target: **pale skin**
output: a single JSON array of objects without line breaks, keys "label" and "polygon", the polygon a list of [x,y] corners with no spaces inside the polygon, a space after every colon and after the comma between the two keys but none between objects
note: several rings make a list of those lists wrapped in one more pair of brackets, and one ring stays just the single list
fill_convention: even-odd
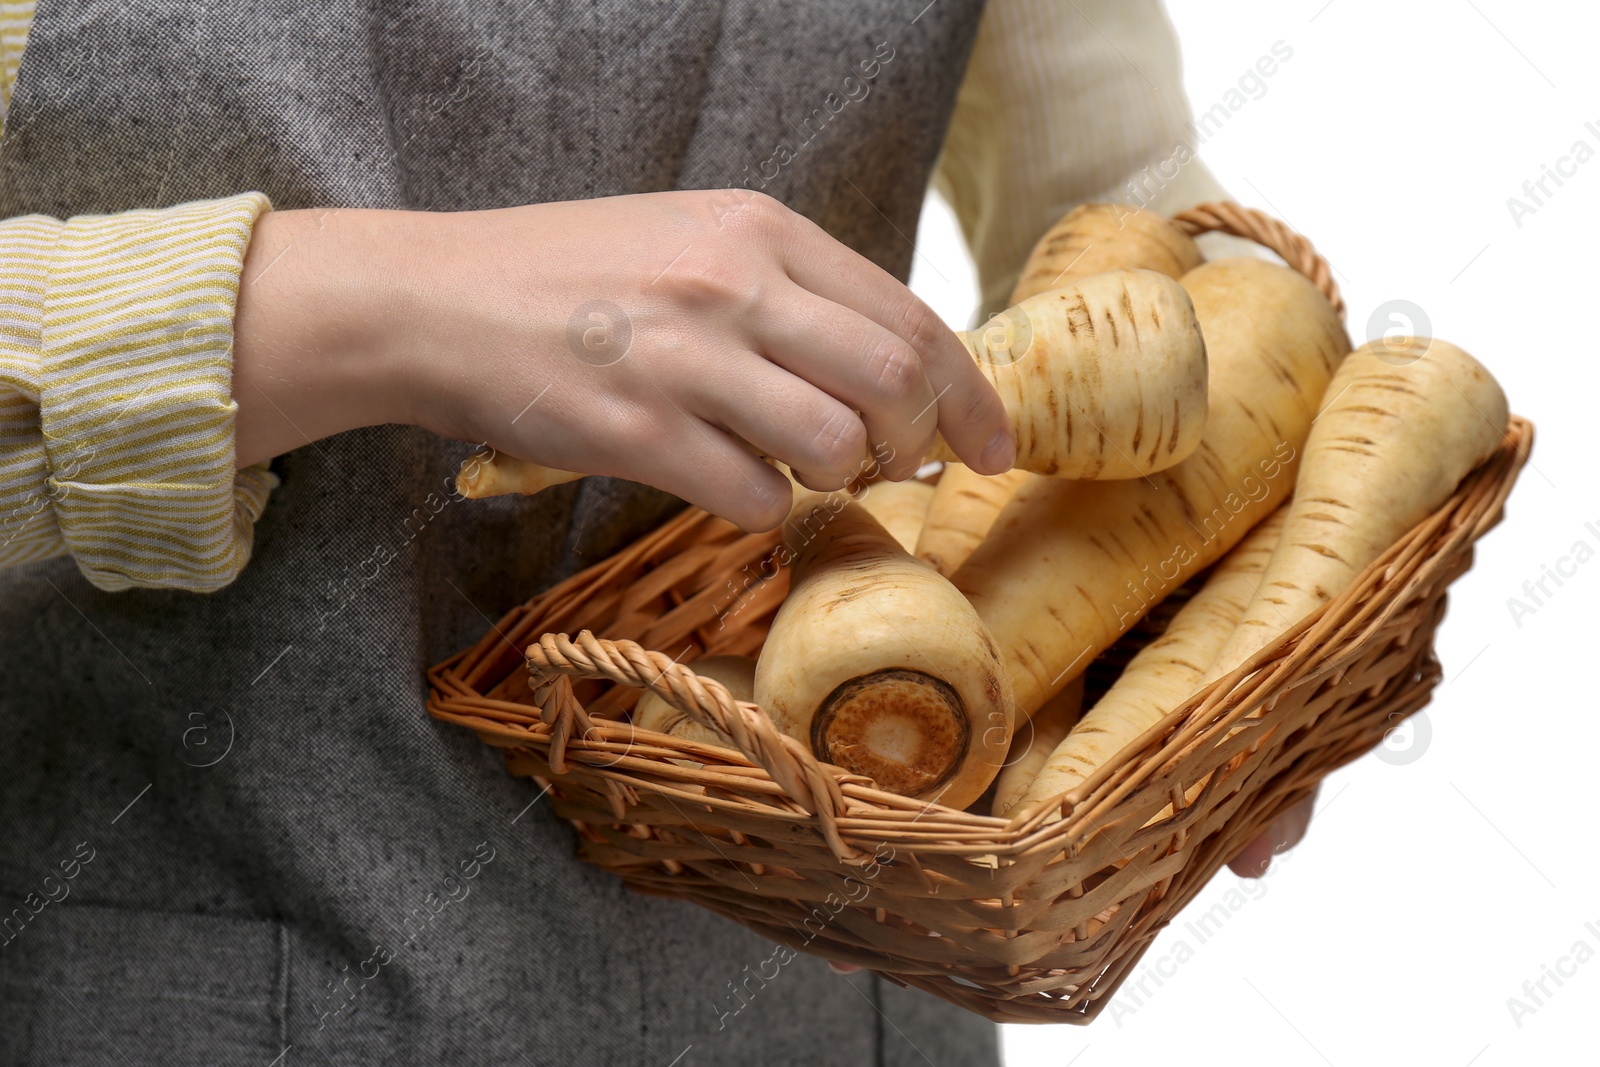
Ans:
[{"label": "pale skin", "polygon": [[[990,474],[1010,469],[1016,449],[1001,401],[955,333],[901,283],[808,220],[761,193],[725,190],[656,193],[472,212],[436,213],[350,209],[269,212],[259,220],[246,259],[235,323],[236,449],[243,467],[342,431],[382,423],[412,424],[560,469],[618,476],[662,488],[750,530],[773,529],[788,514],[791,483],[755,453],[788,463],[804,486],[836,490],[859,472],[875,445],[889,478],[911,477],[938,431],[968,466]],[[575,310],[598,299],[623,312],[631,338],[626,353],[575,351],[568,334]]]}]

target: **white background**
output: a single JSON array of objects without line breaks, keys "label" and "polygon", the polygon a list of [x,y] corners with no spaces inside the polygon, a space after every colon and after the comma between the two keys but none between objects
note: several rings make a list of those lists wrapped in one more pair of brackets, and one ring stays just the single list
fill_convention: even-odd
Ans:
[{"label": "white background", "polygon": [[[1280,38],[1295,55],[1202,149],[1202,156],[1237,200],[1272,212],[1312,238],[1337,269],[1358,344],[1375,309],[1396,298],[1423,308],[1435,334],[1471,350],[1499,376],[1515,410],[1538,423],[1538,443],[1501,526],[1480,543],[1476,568],[1455,585],[1438,647],[1447,677],[1427,712],[1432,738],[1396,738],[1389,763],[1370,755],[1326,780],[1308,839],[1251,889],[1225,870],[1151,948],[1118,998],[1092,1027],[1005,1026],[1006,1061],[1014,1066],[1271,1063],[1276,1067],[1410,1063],[1449,1067],[1600,1062],[1593,1019],[1600,1002],[1600,957],[1577,963],[1577,942],[1600,955],[1600,864],[1595,848],[1600,565],[1599,555],[1534,603],[1522,589],[1583,541],[1600,553],[1600,481],[1594,468],[1600,376],[1595,367],[1600,195],[1599,154],[1516,225],[1506,201],[1583,140],[1600,154],[1600,12],[1594,4],[1486,0],[1286,0],[1224,3],[1168,0],[1185,50],[1184,83],[1197,110],[1209,108]],[[947,209],[932,202],[924,218],[913,285],[955,326],[965,326],[977,303],[970,265]],[[1227,915],[1204,940],[1184,925],[1217,903]],[[1522,990],[1549,966],[1573,973],[1546,983],[1540,1006]],[[1514,619],[1509,597],[1534,609]],[[1510,997],[1534,1010],[1514,1019]]]}]

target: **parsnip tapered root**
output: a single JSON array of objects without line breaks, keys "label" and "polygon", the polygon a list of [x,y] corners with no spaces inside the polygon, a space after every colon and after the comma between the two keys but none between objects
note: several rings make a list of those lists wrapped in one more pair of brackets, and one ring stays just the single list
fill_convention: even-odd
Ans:
[{"label": "parsnip tapered root", "polygon": [[1208,673],[1209,680],[1229,673],[1306,616],[1347,589],[1360,572],[1405,533],[1446,502],[1464,477],[1489,457],[1505,435],[1508,418],[1507,400],[1498,384],[1475,358],[1443,340],[1385,340],[1366,345],[1348,357],[1328,385],[1326,405],[1309,434],[1294,499],[1288,512],[1284,533],[1257,594]]},{"label": "parsnip tapered root", "polygon": [[1207,667],[1226,643],[1255,593],[1282,531],[1286,508],[1281,508],[1256,528],[1218,563],[1201,588],[1170,621],[1163,635],[1140,649],[1108,691],[1046,758],[1018,801],[1021,808],[1071,791],[1198,690]]},{"label": "parsnip tapered root", "polygon": [[1202,265],[1184,277],[1210,350],[1210,408],[1203,441],[1189,460],[1147,479],[1093,482],[1040,479],[1029,480],[1002,512],[992,531],[952,579],[973,603],[1002,650],[1021,713],[1033,713],[1166,594],[1226,553],[1290,494],[1302,446],[1333,371],[1350,348],[1337,314],[1317,288],[1294,270],[1253,259],[1228,259]]},{"label": "parsnip tapered root", "polygon": [[1033,248],[1010,300],[1013,305],[1031,296],[1068,283],[1073,278],[1126,267],[1140,267],[1178,278],[1199,265],[1204,259],[1195,241],[1162,215],[1124,204],[1086,204],[1075,208],[1054,225]]},{"label": "parsnip tapered root", "polygon": [[981,795],[998,772],[1010,742],[1013,714],[1011,691],[993,641],[969,604],[944,577],[908,554],[863,507],[840,494],[801,493],[784,529],[784,552],[793,562],[791,591],[774,619],[759,658],[755,680],[755,700],[785,732],[810,744],[818,758],[873,778],[885,790],[963,808]]},{"label": "parsnip tapered root", "polygon": [[935,494],[935,487],[925,482],[910,480],[902,482],[884,481],[871,483],[858,494],[857,500],[908,553],[913,551],[924,525],[930,504]]},{"label": "parsnip tapered root", "polygon": [[485,459],[471,458],[463,462],[456,479],[457,492],[467,499],[478,499],[511,494],[533,495],[553,486],[568,483],[583,478],[584,474],[555,469],[497,452]]},{"label": "parsnip tapered root", "polygon": [[[1114,479],[1138,477],[1173,466],[1189,455],[1201,440],[1206,414],[1206,347],[1189,297],[1177,281],[1155,272],[1119,270],[1091,276],[1029,298],[961,336],[982,372],[1000,394],[1016,439],[1015,469],[1069,478]],[[929,452],[928,459],[952,461],[959,459],[940,438]]]},{"label": "parsnip tapered root", "polygon": [[1078,721],[1082,708],[1085,677],[1080,674],[1075,680],[1050,700],[1026,722],[1019,721],[1004,766],[996,780],[991,813],[1004,818],[1021,801],[1052,755],[1066,739]]},{"label": "parsnip tapered root", "polygon": [[[672,706],[652,691],[647,691],[640,699],[633,712],[632,721],[636,727],[710,745],[727,746],[729,742],[681,710]],[[698,676],[718,682],[738,701],[754,702],[755,660],[745,656],[724,655],[704,658],[687,664]]]},{"label": "parsnip tapered root", "polygon": [[961,463],[947,463],[935,488],[914,553],[947,577],[955,572],[985,536],[1004,506],[1023,482],[1032,476],[1029,472],[1015,469],[996,476],[979,475]]}]

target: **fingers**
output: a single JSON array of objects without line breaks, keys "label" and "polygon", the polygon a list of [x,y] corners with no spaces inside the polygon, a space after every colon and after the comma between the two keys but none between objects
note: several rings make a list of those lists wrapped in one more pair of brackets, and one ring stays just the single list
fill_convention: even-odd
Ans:
[{"label": "fingers", "polygon": [[[939,406],[918,352],[904,339],[854,311],[796,288],[797,299],[784,300],[756,324],[756,343],[761,355],[860,414],[871,450],[889,478],[899,480],[913,476],[934,438]],[[865,449],[854,457],[858,461],[866,457]]]},{"label": "fingers", "polygon": [[788,516],[792,495],[789,480],[724,431],[681,411],[682,418],[669,417],[664,424],[652,424],[649,430],[637,431],[619,465],[621,476],[660,488],[753,533],[773,529]]},{"label": "fingers", "polygon": [[1262,876],[1268,869],[1273,856],[1288,851],[1304,838],[1314,809],[1316,791],[1311,795],[1280,814],[1267,829],[1230,860],[1228,866],[1239,877],[1254,878]]},{"label": "fingers", "polygon": [[686,383],[688,405],[706,420],[765,454],[788,465],[802,484],[819,491],[838,490],[863,472],[869,449],[868,429],[850,405],[755,354],[745,351],[719,364],[716,374],[703,376]]},{"label": "fingers", "polygon": [[924,303],[889,274],[831,237],[809,220],[795,214],[789,238],[779,251],[786,271],[795,282],[817,296],[857,312],[903,340],[917,354],[937,405],[937,428],[962,461],[982,474],[997,474],[1009,469],[1016,450],[1004,406],[991,384],[983,377],[962,341]]}]

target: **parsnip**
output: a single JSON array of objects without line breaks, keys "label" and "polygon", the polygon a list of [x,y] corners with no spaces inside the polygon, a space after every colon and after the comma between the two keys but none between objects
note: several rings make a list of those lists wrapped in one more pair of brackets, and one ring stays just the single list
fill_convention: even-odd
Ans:
[{"label": "parsnip", "polygon": [[863,507],[841,494],[820,494],[802,491],[785,527],[780,564],[793,563],[791,591],[773,621],[756,667],[754,699],[786,733],[810,744],[817,757],[873,778],[885,790],[963,808],[982,794],[999,770],[1011,737],[1013,710],[1010,687],[994,643],[973,609],[945,578],[907,553]]},{"label": "parsnip", "polygon": [[[1185,459],[1199,443],[1206,416],[1206,349],[1189,296],[1175,280],[1151,271],[1110,271],[1041,293],[996,316],[982,327],[959,336],[1004,403],[1017,442],[1015,468],[1072,478],[1132,478],[1162,470]],[[456,478],[463,496],[479,497],[546,487],[583,476],[496,454],[486,460],[470,459]],[[940,437],[927,454],[933,461],[958,459]]]},{"label": "parsnip", "polygon": [[925,482],[910,480],[902,482],[883,481],[871,483],[857,497],[858,502],[873,515],[907,552],[913,551],[921,532],[930,503],[935,493],[935,487]]},{"label": "parsnip", "polygon": [[[653,692],[645,692],[633,711],[632,720],[636,727],[706,744],[725,746],[729,743],[713,731],[697,722],[686,713],[670,705]],[[755,661],[745,656],[723,655],[708,657],[686,664],[698,675],[721,683],[736,700],[753,702]]]},{"label": "parsnip", "polygon": [[1022,807],[1069,792],[1195,692],[1207,668],[1228,639],[1252,599],[1282,531],[1286,508],[1281,508],[1258,526],[1220,561],[1199,590],[1170,621],[1164,633],[1136,654],[1108,691],[1044,760],[1037,776],[1029,782],[1017,803]]},{"label": "parsnip", "polygon": [[1020,711],[1030,715],[1161,598],[1220,557],[1289,495],[1307,432],[1334,369],[1350,348],[1336,312],[1313,284],[1291,269],[1252,259],[1228,259],[1202,265],[1184,276],[1210,351],[1210,411],[1201,445],[1187,461],[1149,478],[1095,482],[1037,478],[1026,483],[1002,512],[992,531],[951,579],[971,600],[1002,650]]},{"label": "parsnip", "polygon": [[1005,816],[1015,807],[1041,772],[1047,761],[1073,730],[1082,710],[1085,676],[1080,674],[1073,682],[1053,697],[1026,723],[1018,723],[1004,767],[997,778],[991,811],[994,816]]},{"label": "parsnip", "polygon": [[[1138,477],[1173,466],[1193,452],[1201,437],[1206,416],[1206,347],[1189,297],[1177,281],[1152,271],[1116,270],[1084,278],[1026,299],[961,337],[982,371],[999,392],[1017,440],[1016,469],[1070,478],[1113,479]],[[930,460],[957,461],[941,437],[927,455]]]},{"label": "parsnip", "polygon": [[1209,671],[1208,680],[1229,673],[1295,623],[1345,590],[1363,569],[1449,498],[1463,478],[1492,454],[1504,436],[1508,419],[1507,400],[1497,383],[1475,358],[1443,340],[1387,340],[1373,342],[1349,356],[1330,382],[1324,407],[1306,442],[1299,479],[1282,538],[1254,599]]},{"label": "parsnip", "polygon": [[953,574],[986,534],[1001,510],[1030,473],[1016,469],[994,476],[979,475],[963,464],[951,462],[945,466],[928,507],[914,554],[946,576]]},{"label": "parsnip", "polygon": [[[1125,268],[1151,270],[1177,279],[1204,259],[1194,241],[1162,216],[1128,205],[1092,204],[1075,208],[1065,216],[1035,245],[1010,300],[1013,305],[1048,289],[1063,286],[1101,272]],[[1020,468],[992,478],[978,475],[961,465],[949,465],[941,477],[916,553],[945,575],[952,575],[989,531],[1001,509],[1032,475]]]},{"label": "parsnip", "polygon": [[[1084,204],[1064,216],[1037,244],[1012,295],[1012,306],[1051,289],[1070,285],[1099,273],[1123,269],[1151,270],[1175,279],[1201,262],[1203,257],[1193,240],[1161,216],[1128,205]],[[1003,475],[985,477],[953,462],[942,474],[915,554],[951,576],[987,533],[1001,509],[1032,472],[1024,463]]]},{"label": "parsnip", "polygon": [[1126,204],[1086,204],[1073,209],[1045,234],[1032,250],[1011,298],[1012,305],[1032,296],[1067,283],[1073,278],[1126,267],[1138,267],[1153,270],[1177,279],[1200,264],[1204,257],[1193,240],[1163,216]]}]

